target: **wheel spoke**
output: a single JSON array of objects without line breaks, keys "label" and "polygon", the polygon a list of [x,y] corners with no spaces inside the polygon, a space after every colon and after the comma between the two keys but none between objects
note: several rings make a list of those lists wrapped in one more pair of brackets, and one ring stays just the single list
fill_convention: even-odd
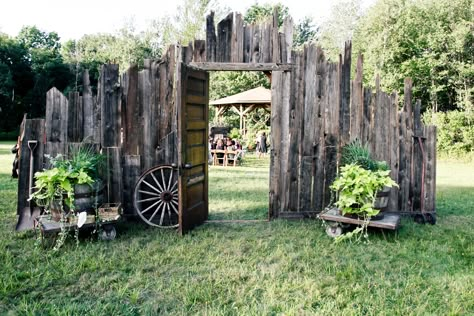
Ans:
[{"label": "wheel spoke", "polygon": [[161,170],[161,174],[163,183],[163,186],[166,190],[166,182],[164,174],[164,170],[162,168]]},{"label": "wheel spoke", "polygon": [[161,191],[160,191],[155,187],[148,183],[147,181],[143,180],[143,182],[158,193],[161,194]]},{"label": "wheel spoke", "polygon": [[142,190],[138,190],[138,192],[151,195],[155,196],[159,196],[161,195],[155,192],[146,191]]},{"label": "wheel spoke", "polygon": [[160,184],[154,175],[152,171],[150,174],[154,180],[156,184],[157,184],[161,191],[164,191],[164,189]]},{"label": "wheel spoke", "polygon": [[146,209],[145,210],[140,213],[143,214],[155,206],[161,202],[163,201],[160,200],[154,203]]},{"label": "wheel spoke", "polygon": [[152,215],[148,220],[150,222],[152,222],[153,219],[157,213],[161,208],[163,206],[163,202],[162,201],[158,201],[162,204],[158,204],[158,205],[155,211]]},{"label": "wheel spoke", "polygon": [[[171,203],[171,205],[170,203],[171,207],[175,213],[179,215],[179,213],[176,207]],[[176,204],[177,206],[177,203]]]},{"label": "wheel spoke", "polygon": [[168,184],[167,189],[171,191],[171,184],[173,176],[173,171],[171,168],[171,174],[170,172],[169,180]]},{"label": "wheel spoke", "polygon": [[[170,190],[171,191],[175,192],[174,191],[174,190],[176,187],[178,183],[178,181],[175,181],[175,182]],[[176,191],[178,190],[177,188]]]},{"label": "wheel spoke", "polygon": [[152,201],[159,199],[161,198],[158,196],[154,197],[141,200],[138,200],[137,203]]},{"label": "wheel spoke", "polygon": [[174,204],[177,206],[178,206],[178,201],[176,200],[177,201],[173,200],[170,202]]},{"label": "wheel spoke", "polygon": [[[165,208],[163,205],[163,209],[161,214],[160,221],[159,225],[162,226],[165,212]],[[167,204],[162,204],[165,205]]]},{"label": "wheel spoke", "polygon": [[170,204],[171,203],[167,203],[166,206],[167,206],[167,210],[168,218],[171,219]]}]

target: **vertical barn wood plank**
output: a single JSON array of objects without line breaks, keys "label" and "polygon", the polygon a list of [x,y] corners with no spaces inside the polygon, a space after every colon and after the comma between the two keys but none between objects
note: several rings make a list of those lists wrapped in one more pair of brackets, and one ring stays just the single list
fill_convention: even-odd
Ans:
[{"label": "vertical barn wood plank", "polygon": [[182,46],[183,56],[183,62],[187,64],[188,64],[193,61],[194,50],[193,43],[194,42],[190,42],[189,41],[188,46]]},{"label": "vertical barn wood plank", "polygon": [[253,33],[252,38],[253,38],[252,42],[251,51],[251,62],[254,63],[258,63],[260,60],[260,50],[261,38],[260,25],[256,24],[257,25],[253,25]]},{"label": "vertical barn wood plank", "polygon": [[426,166],[425,183],[425,187],[424,194],[425,192],[424,203],[425,211],[432,212],[436,211],[435,199],[436,195],[436,126],[425,126],[426,145]]},{"label": "vertical barn wood plank", "polygon": [[280,155],[281,141],[281,114],[283,98],[282,92],[283,76],[281,71],[273,71],[272,76],[271,88],[272,98],[271,125],[272,127],[271,140],[270,174],[270,185],[269,216],[273,218],[278,216],[278,214],[281,209],[281,198],[279,195],[281,186],[280,185],[281,159]]},{"label": "vertical barn wood plank", "polygon": [[[398,96],[396,92],[393,92],[390,98],[391,103],[390,116],[390,161],[391,177],[394,181],[398,183],[399,154],[399,128],[398,105]],[[394,212],[399,212],[398,203],[398,199],[399,191],[397,187],[392,187],[389,201],[388,210]]]},{"label": "vertical barn wood plank", "polygon": [[296,52],[292,51],[293,56],[292,58],[295,62],[295,69],[291,72],[291,76],[290,115],[290,143],[289,154],[288,177],[290,179],[289,194],[289,203],[288,210],[292,212],[296,212],[300,209],[298,205],[299,199],[299,186],[298,175],[301,167],[300,160],[301,162],[300,147],[302,143],[301,138],[303,127],[303,117],[302,115],[304,107],[304,59],[303,52]]},{"label": "vertical barn wood plank", "polygon": [[97,125],[94,121],[95,116],[94,113],[94,102],[90,85],[89,72],[86,68],[83,73],[83,93],[82,97],[83,109],[83,135],[85,139],[89,139],[93,142],[99,142],[99,139],[94,138],[96,126]]},{"label": "vertical barn wood plank", "polygon": [[328,100],[326,87],[328,83],[327,78],[328,65],[321,47],[318,47],[316,57],[317,67],[316,72],[317,76],[316,80],[316,97],[315,130],[315,146],[313,149],[313,181],[312,204],[313,211],[321,211],[324,207],[324,187],[325,157],[326,154],[324,140],[325,120],[324,118]]},{"label": "vertical barn wood plank", "polygon": [[193,59],[194,62],[205,62],[206,60],[206,42],[203,40],[194,40],[194,44]]},{"label": "vertical barn wood plank", "polygon": [[83,139],[83,108],[82,99],[78,92],[69,92],[68,111],[68,121],[67,125],[68,127],[68,136],[67,138],[68,142],[81,142]]},{"label": "vertical barn wood plank", "polygon": [[252,58],[251,57],[251,51],[253,43],[253,25],[245,25],[244,28],[244,37],[243,41],[244,57],[243,63],[250,63]]},{"label": "vertical barn wood plank", "polygon": [[338,70],[339,72],[339,65],[330,63],[328,64],[327,79],[327,83],[326,87],[327,91],[327,98],[325,116],[326,114],[325,125],[325,140],[324,144],[325,148],[325,169],[324,176],[325,180],[323,197],[324,195],[324,200],[323,205],[327,205],[331,202],[331,192],[329,188],[336,176],[337,172],[337,160],[339,141],[339,130],[340,126],[339,122],[340,118],[339,116],[340,110],[340,87]]},{"label": "vertical barn wood plank", "polygon": [[123,208],[125,217],[132,217],[137,215],[133,205],[133,198],[135,185],[139,178],[141,169],[140,164],[140,155],[124,155],[123,158]]},{"label": "vertical barn wood plank", "polygon": [[355,72],[355,76],[352,85],[352,95],[350,109],[350,140],[352,141],[358,139],[363,142],[363,138],[364,120],[364,98],[363,75],[363,57],[360,53],[357,60],[357,64]]},{"label": "vertical barn wood plank", "polygon": [[20,135],[21,144],[19,154],[19,172],[17,198],[17,214],[19,215],[23,209],[29,205],[28,200],[29,196],[30,166],[30,150],[28,147],[28,141],[37,141],[36,147],[33,152],[33,169],[30,174],[32,174],[43,169],[43,159],[45,151],[44,143],[45,131],[45,119],[25,119],[23,131]]},{"label": "vertical barn wood plank", "polygon": [[364,88],[363,91],[363,106],[361,126],[362,131],[361,134],[361,140],[363,144],[367,144],[369,141],[372,129],[371,127],[372,121],[372,104],[373,100],[372,95],[372,90],[369,88]]},{"label": "vertical barn wood plank", "polygon": [[232,28],[232,36],[231,40],[232,44],[231,49],[231,62],[240,63],[244,61],[244,34],[242,14],[238,13],[234,13],[233,23]]},{"label": "vertical barn wood plank", "polygon": [[281,56],[281,62],[284,63],[291,63],[292,61],[292,56],[291,51],[292,53],[293,39],[293,31],[294,29],[293,20],[290,16],[285,18],[283,26],[283,35],[284,35],[282,40],[280,40]]},{"label": "vertical barn wood plank", "polygon": [[311,210],[312,180],[313,170],[312,166],[315,141],[315,129],[314,112],[317,112],[317,93],[318,89],[317,68],[317,49],[316,45],[312,44],[305,48],[305,63],[305,78],[304,76],[305,87],[303,121],[304,130],[302,132],[302,155],[300,175],[300,197],[299,199],[300,211],[306,212]]},{"label": "vertical barn wood plank", "polygon": [[288,177],[289,159],[290,135],[289,124],[290,126],[290,98],[291,76],[291,72],[281,72],[282,80],[282,85],[281,94],[282,100],[280,109],[280,134],[281,132],[280,161],[281,166],[280,169],[280,188],[281,204],[280,211],[288,211],[289,197],[290,178]]},{"label": "vertical barn wood plank", "polygon": [[101,137],[101,144],[105,147],[116,147],[121,145],[121,136],[120,132],[121,126],[121,116],[119,104],[120,96],[120,92],[118,80],[119,76],[119,70],[118,65],[105,65],[101,67],[100,81],[101,91],[100,95],[101,115],[101,124],[102,128]]},{"label": "vertical barn wood plank", "polygon": [[412,168],[413,172],[412,176],[413,198],[413,211],[422,211],[422,202],[424,174],[425,164],[425,160],[424,153],[426,152],[425,143],[423,132],[423,127],[421,121],[421,104],[420,100],[417,100],[415,105],[413,117],[414,117],[414,127],[413,150]]},{"label": "vertical barn wood plank", "polygon": [[46,139],[47,145],[46,143],[45,153],[52,156],[56,156],[58,154],[66,154],[67,150],[67,133],[68,129],[67,125],[68,121],[68,100],[60,91],[55,88],[51,88],[47,93],[46,102],[46,118],[45,125]]},{"label": "vertical barn wood plank", "polygon": [[216,33],[214,22],[214,11],[211,11],[209,15],[207,15],[206,20],[206,60],[204,61],[211,62],[215,62],[216,60],[216,48],[217,44]]},{"label": "vertical barn wood plank", "polygon": [[107,191],[107,201],[110,203],[122,203],[122,190],[123,186],[122,184],[122,180],[121,147],[105,147],[104,149],[106,156],[106,161],[107,167],[106,171]]},{"label": "vertical barn wood plank", "polygon": [[405,212],[411,211],[412,205],[411,198],[412,200],[412,190],[411,186],[412,176],[412,157],[413,135],[413,122],[412,99],[412,81],[409,77],[405,79],[404,94],[404,105],[403,110],[400,114],[400,147],[399,170],[399,207],[400,211]]},{"label": "vertical barn wood plank", "polygon": [[228,16],[218,23],[217,30],[217,39],[216,62],[231,62],[232,37],[233,17],[233,13],[230,13]]},{"label": "vertical barn wood plank", "polygon": [[[344,59],[341,66],[340,94],[340,106],[339,123],[341,144],[344,145],[348,143],[350,138],[351,116],[351,79],[350,81],[351,74],[351,70],[352,46],[351,41],[345,41]],[[362,98],[358,94],[358,101]]]},{"label": "vertical barn wood plank", "polygon": [[280,47],[279,32],[279,27],[278,14],[279,16],[278,7],[274,5],[273,11],[271,32],[272,32],[271,36],[272,48],[271,46],[272,52],[272,62],[275,63],[281,63],[281,57],[280,53],[281,49]]},{"label": "vertical barn wood plank", "polygon": [[150,78],[151,76],[151,67],[149,64],[145,64],[145,68],[139,72],[139,98],[140,106],[143,110],[142,115],[142,124],[143,132],[142,140],[143,148],[141,152],[142,165],[145,170],[151,168],[154,164],[154,159],[153,136],[155,127],[154,126],[155,122],[151,102],[152,87]]},{"label": "vertical barn wood plank", "polygon": [[136,65],[132,65],[127,71],[127,80],[128,84],[126,85],[125,98],[124,116],[125,118],[123,124],[124,140],[123,149],[125,155],[137,155],[140,153],[139,148],[139,144],[141,137],[141,119],[140,109],[138,101],[138,68]]}]

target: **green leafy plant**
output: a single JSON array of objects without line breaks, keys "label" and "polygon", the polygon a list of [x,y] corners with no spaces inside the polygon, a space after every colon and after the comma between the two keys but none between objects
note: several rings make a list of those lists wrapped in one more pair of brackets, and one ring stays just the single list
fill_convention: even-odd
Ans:
[{"label": "green leafy plant", "polygon": [[348,214],[357,214],[362,216],[371,217],[377,215],[380,210],[374,208],[377,192],[386,187],[399,186],[389,176],[390,171],[385,171],[381,170],[373,171],[367,170],[356,164],[350,164],[342,167],[340,174],[332,184],[330,188],[338,194],[338,199],[335,204],[341,210],[343,215]]},{"label": "green leafy plant", "polygon": [[356,164],[367,170],[373,171],[382,170],[388,170],[390,169],[388,165],[385,161],[380,161],[374,160],[371,156],[368,146],[364,145],[357,139],[356,139],[346,145],[342,148],[341,157],[341,165]]}]

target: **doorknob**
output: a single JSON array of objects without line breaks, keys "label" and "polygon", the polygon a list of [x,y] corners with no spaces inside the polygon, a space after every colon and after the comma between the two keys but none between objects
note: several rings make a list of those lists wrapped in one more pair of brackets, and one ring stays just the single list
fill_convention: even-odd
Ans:
[{"label": "doorknob", "polygon": [[184,164],[183,168],[186,169],[191,169],[192,168],[192,164],[188,163]]}]

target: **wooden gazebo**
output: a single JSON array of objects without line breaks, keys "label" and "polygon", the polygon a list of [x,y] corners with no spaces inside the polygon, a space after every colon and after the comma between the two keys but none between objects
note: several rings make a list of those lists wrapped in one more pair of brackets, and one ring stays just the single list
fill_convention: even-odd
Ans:
[{"label": "wooden gazebo", "polygon": [[246,118],[248,114],[257,109],[261,108],[270,113],[271,105],[271,90],[262,87],[259,87],[249,90],[230,96],[210,102],[209,104],[216,107],[215,118],[217,122],[221,122],[223,114],[228,110],[232,110],[240,116],[240,131],[245,134],[246,128]]}]

